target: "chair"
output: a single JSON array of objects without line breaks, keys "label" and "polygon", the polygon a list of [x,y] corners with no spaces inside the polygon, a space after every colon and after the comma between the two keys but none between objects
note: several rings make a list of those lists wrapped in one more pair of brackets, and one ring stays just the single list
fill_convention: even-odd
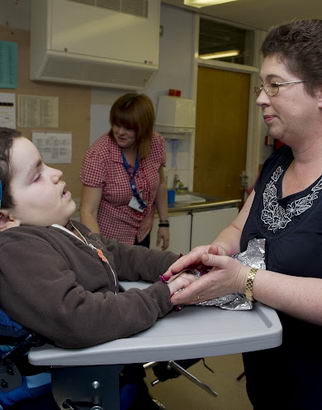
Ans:
[{"label": "chair", "polygon": [[43,345],[44,340],[32,332],[10,318],[4,311],[0,309],[0,405],[5,406],[9,406],[17,404],[24,400],[42,395],[50,391],[51,385],[51,378],[50,373],[45,371],[30,375],[27,354],[31,347]]},{"label": "chair", "polygon": [[191,373],[186,370],[189,367],[201,360],[206,368],[213,373],[215,372],[205,363],[205,359],[190,359],[186,360],[183,360],[163,362],[150,362],[143,365],[145,369],[152,367],[152,369],[157,379],[156,379],[150,383],[153,387],[161,381],[165,381],[171,378],[175,378],[181,375],[185,377],[196,385],[204,390],[212,396],[217,398],[218,393]]}]

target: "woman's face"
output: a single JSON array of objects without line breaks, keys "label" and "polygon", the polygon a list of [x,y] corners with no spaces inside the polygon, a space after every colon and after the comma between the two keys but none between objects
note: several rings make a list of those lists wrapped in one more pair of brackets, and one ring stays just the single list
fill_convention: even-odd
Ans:
[{"label": "woman's face", "polygon": [[76,206],[71,197],[71,193],[66,190],[66,184],[62,179],[63,175],[61,171],[49,167],[42,162],[39,152],[32,142],[23,137],[14,139],[10,154],[11,178],[10,187],[14,205],[9,211],[10,216],[16,220],[20,224],[47,226],[55,223],[65,225],[75,210]]},{"label": "woman's face", "polygon": [[[261,107],[264,121],[268,127],[269,135],[274,138],[279,139],[291,146],[312,133],[320,119],[320,111],[318,103],[318,98],[310,95],[305,91],[303,83],[291,84],[279,87],[279,91],[277,95],[269,98],[263,89],[255,102]],[[260,75],[264,86],[277,82],[297,81],[302,79],[291,73],[283,62],[276,56],[269,56],[264,59]]]},{"label": "woman's face", "polygon": [[122,126],[114,125],[113,124],[112,129],[113,135],[115,140],[119,147],[123,149],[127,149],[135,146],[136,138],[136,134],[134,130],[132,129],[128,129]]}]

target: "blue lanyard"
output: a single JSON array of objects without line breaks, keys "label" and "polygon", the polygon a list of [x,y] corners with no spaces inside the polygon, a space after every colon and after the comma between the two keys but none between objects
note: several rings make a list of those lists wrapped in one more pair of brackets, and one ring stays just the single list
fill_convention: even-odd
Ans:
[{"label": "blue lanyard", "polygon": [[133,172],[130,171],[130,167],[128,162],[125,156],[123,151],[122,150],[122,155],[123,165],[129,177],[130,186],[134,197],[136,198],[139,203],[141,208],[143,209],[147,207],[146,203],[144,202],[139,193],[136,184],[135,180],[135,176],[139,168],[139,159],[137,154],[136,158],[135,163],[133,170]]}]

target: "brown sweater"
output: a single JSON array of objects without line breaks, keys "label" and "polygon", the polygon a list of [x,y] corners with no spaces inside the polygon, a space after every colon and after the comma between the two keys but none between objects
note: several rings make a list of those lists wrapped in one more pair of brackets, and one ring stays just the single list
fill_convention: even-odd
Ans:
[{"label": "brown sweater", "polygon": [[[0,306],[16,321],[44,336],[57,345],[66,348],[86,347],[123,337],[127,337],[150,327],[154,322],[172,309],[168,287],[159,281],[159,275],[165,272],[168,266],[176,260],[178,256],[172,253],[152,250],[137,246],[124,245],[89,232],[84,226],[75,223],[88,241],[98,248],[102,248],[110,266],[102,261],[94,250],[68,233],[58,228],[50,227],[24,226],[10,229],[0,234]],[[119,293],[118,280],[127,280],[132,281],[143,280],[156,283],[143,290],[133,289]],[[117,293],[115,294],[115,280],[110,265],[117,275]]]}]

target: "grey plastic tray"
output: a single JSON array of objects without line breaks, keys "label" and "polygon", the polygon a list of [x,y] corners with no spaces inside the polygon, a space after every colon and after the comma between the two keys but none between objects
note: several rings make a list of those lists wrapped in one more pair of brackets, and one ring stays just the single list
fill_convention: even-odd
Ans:
[{"label": "grey plastic tray", "polygon": [[[85,349],[62,349],[49,345],[34,349],[29,354],[29,359],[32,364],[39,365],[66,366],[117,364],[156,361],[174,360],[222,355],[273,348],[281,344],[282,340],[282,328],[278,316],[274,310],[257,302],[252,311],[225,311],[215,307],[188,306],[177,312],[173,312],[161,319],[149,329],[129,338],[120,339]],[[124,287],[143,287],[147,285],[130,283]]]}]

